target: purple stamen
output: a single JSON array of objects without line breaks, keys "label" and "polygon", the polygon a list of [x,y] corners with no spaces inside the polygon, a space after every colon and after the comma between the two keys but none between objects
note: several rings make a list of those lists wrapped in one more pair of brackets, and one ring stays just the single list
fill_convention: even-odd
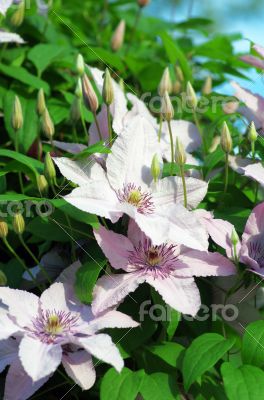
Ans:
[{"label": "purple stamen", "polygon": [[128,203],[134,205],[137,209],[138,212],[142,214],[149,214],[153,213],[155,208],[153,202],[151,193],[146,191],[144,192],[140,186],[138,188],[135,184],[131,183],[127,183],[129,184],[124,184],[123,189],[119,189],[116,193],[119,201],[121,203]]}]

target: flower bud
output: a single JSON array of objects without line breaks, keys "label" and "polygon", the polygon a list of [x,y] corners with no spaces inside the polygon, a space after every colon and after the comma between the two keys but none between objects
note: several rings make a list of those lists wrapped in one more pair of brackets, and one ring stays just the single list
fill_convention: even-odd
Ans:
[{"label": "flower bud", "polygon": [[209,74],[206,79],[203,86],[202,91],[203,95],[209,95],[212,91],[212,78]]},{"label": "flower bud", "polygon": [[180,94],[182,87],[181,83],[179,83],[181,82],[177,80],[177,82],[176,80],[173,84],[173,86],[172,90],[173,94]]},{"label": "flower bud", "polygon": [[166,91],[170,94],[172,90],[172,84],[170,76],[169,68],[167,66],[164,71],[158,88],[158,92],[160,96],[164,96],[164,95]]},{"label": "flower bud", "polygon": [[38,189],[41,195],[41,196],[45,196],[47,194],[48,190],[48,183],[44,175],[38,175],[37,179],[37,183]]},{"label": "flower bud", "polygon": [[7,284],[7,278],[5,274],[1,269],[0,272],[0,286],[6,286]]},{"label": "flower bud", "polygon": [[256,142],[256,141],[258,137],[258,132],[256,130],[254,122],[252,121],[250,124],[250,125],[248,133],[248,138],[250,142]]},{"label": "flower bud", "polygon": [[177,79],[181,82],[185,81],[184,80],[184,76],[181,68],[177,65],[175,65],[175,74]]},{"label": "flower bud", "polygon": [[190,82],[187,83],[186,93],[187,97],[186,100],[189,107],[193,109],[196,109],[198,102],[196,94]]},{"label": "flower bud", "polygon": [[177,136],[176,143],[175,158],[175,162],[180,166],[184,166],[186,162],[186,153],[184,147],[182,143]]},{"label": "flower bud", "polygon": [[171,102],[168,92],[165,92],[165,93],[162,99],[161,111],[163,118],[167,121],[169,121],[173,119],[174,115],[174,109]]},{"label": "flower bud", "polygon": [[42,116],[42,128],[43,132],[48,139],[52,140],[53,136],[54,136],[55,130],[54,125],[52,121],[49,113],[47,108],[45,108],[45,109]]},{"label": "flower bud", "polygon": [[1,239],[5,239],[7,237],[8,233],[8,227],[7,223],[3,220],[0,220],[0,237]]},{"label": "flower bud", "polygon": [[81,54],[78,54],[76,64],[76,68],[79,75],[80,76],[82,76],[84,74],[85,70],[85,65],[83,57]]},{"label": "flower bud", "polygon": [[235,229],[235,227],[232,231],[231,235],[231,239],[230,237],[232,245],[235,246],[239,243],[239,237]]},{"label": "flower bud", "polygon": [[40,89],[38,93],[37,104],[37,112],[39,116],[43,115],[44,112],[46,108],[45,95],[43,89]]},{"label": "flower bud", "polygon": [[235,113],[238,109],[239,105],[239,102],[237,101],[229,101],[231,102],[224,103],[222,107],[223,111],[227,114],[231,114]]},{"label": "flower bud", "polygon": [[119,84],[119,85],[122,91],[125,93],[125,84],[123,79],[121,78],[120,77]]},{"label": "flower bud", "polygon": [[144,7],[148,5],[150,2],[150,0],[137,0],[138,4],[140,7]]},{"label": "flower bud", "polygon": [[99,106],[98,99],[94,89],[87,75],[85,73],[82,78],[82,84],[83,96],[86,107],[91,109],[90,110],[95,114]]},{"label": "flower bud", "polygon": [[25,1],[23,0],[18,4],[18,6],[16,10],[12,16],[10,21],[13,26],[18,27],[22,24],[24,19],[25,13]]},{"label": "flower bud", "polygon": [[109,72],[108,67],[105,72],[104,78],[103,89],[102,93],[103,99],[106,105],[111,105],[114,99],[114,92],[112,80],[111,76]]},{"label": "flower bud", "polygon": [[14,216],[12,223],[14,231],[17,235],[22,235],[25,230],[25,222],[23,217],[21,213],[17,212]]},{"label": "flower bud", "polygon": [[155,183],[156,182],[157,182],[161,175],[161,164],[160,162],[157,154],[156,153],[153,157],[151,165],[151,173]]},{"label": "flower bud", "polygon": [[21,103],[18,96],[15,96],[15,98],[13,106],[12,121],[12,126],[15,131],[17,131],[21,129],[23,125],[23,114],[22,110]]},{"label": "flower bud", "polygon": [[44,164],[44,175],[48,182],[49,182],[53,183],[56,177],[56,172],[55,168],[54,163],[49,152],[47,152],[45,157]]},{"label": "flower bud", "polygon": [[70,119],[73,124],[75,124],[80,120],[81,116],[81,103],[80,99],[75,96],[74,100],[71,106],[70,113]]},{"label": "flower bud", "polygon": [[80,100],[83,96],[82,86],[82,82],[81,78],[78,78],[78,79],[75,91],[75,96],[79,98]]},{"label": "flower bud", "polygon": [[209,153],[213,153],[217,148],[221,141],[221,139],[219,135],[218,135],[214,137],[212,141],[211,145],[208,151]]},{"label": "flower bud", "polygon": [[118,51],[122,46],[124,41],[125,31],[126,26],[124,20],[121,20],[113,34],[111,41],[111,47],[113,51]]},{"label": "flower bud", "polygon": [[224,121],[221,133],[221,145],[224,152],[228,154],[232,151],[232,138],[228,127],[226,123]]}]

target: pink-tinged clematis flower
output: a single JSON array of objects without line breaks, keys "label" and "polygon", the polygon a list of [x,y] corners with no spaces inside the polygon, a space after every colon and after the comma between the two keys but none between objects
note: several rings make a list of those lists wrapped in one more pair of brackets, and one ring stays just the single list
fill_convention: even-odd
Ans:
[{"label": "pink-tinged clematis flower", "polygon": [[[91,307],[82,305],[74,296],[73,287],[61,282],[56,282],[43,292],[40,298],[33,294],[25,291],[7,288],[0,288],[0,299],[3,307],[0,311],[0,341],[5,341],[12,337],[18,341],[18,362],[13,367],[13,373],[20,374],[16,371],[21,370],[21,388],[27,393],[35,383],[38,390],[40,381],[45,382],[55,371],[61,363],[70,377],[85,390],[89,389],[95,382],[95,372],[92,360],[92,356],[110,364],[115,367],[117,371],[122,371],[123,361],[118,350],[112,341],[109,335],[96,332],[102,329],[114,327],[126,328],[139,326],[130,317],[114,310],[96,315],[92,312]],[[7,383],[6,391],[11,392],[11,378]],[[15,398],[20,400],[28,398],[13,394]],[[63,281],[69,272],[65,271],[61,278]],[[32,385],[29,387],[22,387],[25,385]]]},{"label": "pink-tinged clematis flower", "polygon": [[238,156],[230,156],[229,159],[229,164],[232,169],[236,172],[240,174],[250,178],[258,182],[262,186],[264,186],[264,168],[261,162],[254,162],[254,160],[246,158],[242,158]]},{"label": "pink-tinged clematis flower", "polygon": [[262,58],[262,59],[251,55],[247,55],[240,57],[241,60],[257,68],[264,69],[264,49],[262,46],[255,44],[254,46],[253,44],[253,48]]},{"label": "pink-tinged clematis flower", "polygon": [[[160,244],[167,240],[172,240],[184,244],[189,247],[203,250],[208,248],[207,235],[201,224],[196,219],[194,215],[183,207],[183,191],[182,182],[179,177],[172,177],[164,178],[155,184],[151,174],[151,164],[153,155],[159,151],[157,136],[155,131],[151,125],[144,117],[136,116],[125,132],[117,138],[106,161],[106,172],[97,164],[92,167],[87,163],[86,170],[84,165],[64,158],[55,158],[54,160],[63,175],[81,187],[73,190],[71,194],[65,196],[65,200],[76,207],[84,211],[96,214],[109,219],[114,223],[125,213],[135,220],[145,234],[150,237],[155,244]],[[201,202],[207,191],[207,183],[193,178],[186,178],[188,206],[193,209]]]},{"label": "pink-tinged clematis flower", "polygon": [[139,229],[133,221],[129,224],[128,237],[107,230],[103,227],[94,232],[97,241],[114,269],[122,269],[126,273],[110,275],[105,275],[98,280],[94,290],[94,298],[91,309],[96,313],[117,305],[122,302],[127,295],[135,290],[141,283],[146,282],[152,286],[162,297],[167,304],[180,312],[194,316],[199,310],[201,303],[199,292],[194,280],[193,276],[225,276],[235,274],[236,270],[232,262],[218,253],[212,253],[205,251],[192,250],[175,244],[165,243],[155,246]]},{"label": "pink-tinged clematis flower", "polygon": [[8,9],[12,6],[13,2],[13,0],[1,0],[0,5],[0,14],[4,15],[4,17]]}]

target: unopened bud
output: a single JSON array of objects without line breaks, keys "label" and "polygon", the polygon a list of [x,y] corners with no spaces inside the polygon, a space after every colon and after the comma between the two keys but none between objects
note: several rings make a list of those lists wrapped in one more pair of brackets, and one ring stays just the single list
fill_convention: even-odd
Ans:
[{"label": "unopened bud", "polygon": [[255,127],[255,125],[253,121],[250,124],[250,125],[248,133],[248,138],[250,142],[256,142],[256,141],[258,137],[258,133]]},{"label": "unopened bud", "polygon": [[40,89],[38,93],[37,104],[37,111],[39,115],[39,116],[43,115],[44,112],[46,108],[45,95],[43,89]]},{"label": "unopened bud", "polygon": [[177,80],[177,82],[176,80],[173,84],[173,88],[172,90],[173,94],[177,94],[176,95],[180,93],[182,88],[181,82]]},{"label": "unopened bud", "polygon": [[235,113],[238,109],[239,105],[239,102],[237,101],[229,101],[231,102],[224,103],[222,107],[224,112],[227,114],[231,114]]},{"label": "unopened bud", "polygon": [[150,0],[136,0],[138,1],[138,5],[141,7],[145,7],[146,6],[150,3]]},{"label": "unopened bud", "polygon": [[177,136],[176,143],[175,158],[175,162],[180,166],[184,166],[186,162],[187,156],[186,158],[186,153],[184,147],[182,143]]},{"label": "unopened bud", "polygon": [[12,126],[15,131],[17,131],[22,128],[23,124],[23,114],[22,110],[21,103],[18,96],[15,96],[15,98],[13,106],[12,121]]},{"label": "unopened bud", "polygon": [[48,186],[49,186],[47,181],[44,175],[38,175],[37,179],[37,183],[38,189],[41,195],[44,196],[47,194],[48,190]]},{"label": "unopened bud", "polygon": [[22,235],[25,230],[25,222],[23,217],[21,213],[16,213],[14,216],[12,223],[13,227],[15,233],[19,235]]},{"label": "unopened bud", "polygon": [[44,164],[44,175],[48,182],[53,183],[56,177],[56,172],[55,168],[54,163],[49,152],[47,152],[45,157]]},{"label": "unopened bud", "polygon": [[13,26],[18,27],[22,24],[24,19],[25,13],[25,1],[23,0],[18,4],[18,6],[16,10],[12,16],[10,21]]},{"label": "unopened bud", "polygon": [[43,132],[47,138],[51,140],[53,138],[55,131],[54,125],[52,121],[49,113],[47,108],[45,108],[45,109],[42,116],[42,128]]},{"label": "unopened bud", "polygon": [[218,135],[214,137],[212,141],[212,143],[208,151],[209,153],[213,153],[217,148],[221,141],[221,139],[219,135]]},{"label": "unopened bud", "polygon": [[196,94],[193,88],[191,83],[189,81],[187,84],[186,93],[187,97],[186,100],[189,107],[193,109],[196,109],[198,102]]},{"label": "unopened bud", "polygon": [[172,120],[174,116],[174,109],[171,102],[170,97],[168,93],[169,92],[165,92],[164,97],[163,95],[162,101],[161,112],[164,119],[168,121]]},{"label": "unopened bud", "polygon": [[83,97],[86,107],[91,109],[90,110],[95,114],[99,106],[98,99],[94,89],[87,75],[85,73],[82,78],[82,83]]},{"label": "unopened bud", "polygon": [[6,286],[7,284],[7,278],[5,274],[1,269],[0,272],[0,286]]},{"label": "unopened bud", "polygon": [[114,92],[112,80],[108,67],[105,72],[104,78],[103,89],[102,93],[103,99],[106,105],[111,105],[114,100]]},{"label": "unopened bud", "polygon": [[83,95],[82,86],[82,82],[81,78],[78,78],[78,79],[75,91],[75,95],[80,99],[81,99]]},{"label": "unopened bud", "polygon": [[166,91],[170,94],[172,90],[172,84],[170,76],[169,68],[167,67],[166,67],[163,73],[159,86],[158,91],[160,96],[164,96],[164,95]]},{"label": "unopened bud", "polygon": [[119,85],[122,91],[125,93],[125,84],[123,79],[121,78],[120,77],[119,84]]},{"label": "unopened bud", "polygon": [[156,153],[153,157],[151,165],[151,173],[155,183],[156,182],[157,182],[161,175],[161,164],[159,160],[159,158],[157,154]]},{"label": "unopened bud", "polygon": [[76,64],[76,68],[79,75],[80,76],[82,76],[84,74],[85,70],[85,65],[83,57],[81,54],[78,54]]},{"label": "unopened bud", "polygon": [[231,235],[231,239],[230,237],[232,245],[235,246],[239,243],[239,237],[235,229],[233,229]]},{"label": "unopened bud", "polygon": [[81,116],[81,102],[79,98],[75,96],[74,100],[71,106],[70,113],[70,119],[73,124],[75,124],[80,120]]},{"label": "unopened bud", "polygon": [[181,68],[177,65],[175,65],[175,70],[176,78],[181,82],[185,81],[184,80],[184,76]]},{"label": "unopened bud", "polygon": [[124,41],[125,31],[126,26],[124,20],[121,20],[113,34],[111,41],[111,47],[113,51],[118,51],[122,46]]},{"label": "unopened bud", "polygon": [[8,226],[6,222],[2,220],[0,220],[0,237],[1,239],[5,239],[7,237],[8,233]]},{"label": "unopened bud", "polygon": [[209,95],[212,91],[212,78],[209,74],[209,77],[208,75],[205,81],[202,89],[202,93],[205,95]]},{"label": "unopened bud", "polygon": [[221,145],[224,152],[228,154],[232,151],[232,138],[228,127],[226,123],[224,121],[221,133]]}]

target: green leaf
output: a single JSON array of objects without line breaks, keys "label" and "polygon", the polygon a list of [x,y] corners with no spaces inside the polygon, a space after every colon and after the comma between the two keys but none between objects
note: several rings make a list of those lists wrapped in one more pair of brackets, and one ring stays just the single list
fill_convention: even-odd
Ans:
[{"label": "green leaf", "polygon": [[222,336],[218,334],[212,333],[207,333],[202,335],[195,339],[186,351],[183,362],[183,370],[184,384],[185,390],[188,390],[192,383],[198,378],[205,372],[214,366],[218,360],[222,358],[225,353],[232,347],[235,341],[235,338],[230,339],[226,339]]},{"label": "green leaf", "polygon": [[175,377],[161,372],[157,372],[150,375],[145,374],[142,382],[140,388],[140,392],[145,400],[159,400],[163,399],[170,400],[180,400],[181,398],[179,391],[177,386]]},{"label": "green leaf", "polygon": [[88,147],[84,150],[74,156],[74,159],[80,159],[85,158],[95,153],[98,153],[107,154],[111,152],[111,150],[105,146],[103,142],[98,142]]},{"label": "green leaf", "polygon": [[96,282],[100,273],[107,262],[107,260],[94,260],[96,259],[88,261],[79,268],[76,274],[75,289],[76,294],[81,302],[86,303],[91,303],[93,298],[92,293]]},{"label": "green leaf", "polygon": [[225,390],[228,398],[228,400],[259,400],[263,398],[264,394],[264,372],[257,367],[248,365],[244,365],[238,368],[231,363],[225,362],[221,368],[221,372],[223,377]]},{"label": "green leaf", "polygon": [[168,321],[167,330],[168,339],[171,340],[172,340],[177,328],[180,321],[181,315],[181,313],[171,308],[170,311],[170,320]]},{"label": "green leaf", "polygon": [[167,54],[170,62],[174,64],[178,61],[181,67],[185,77],[187,81],[192,81],[192,71],[189,65],[189,62],[179,46],[178,45],[175,39],[173,39],[165,32],[161,32],[160,36],[162,40]]},{"label": "green leaf", "polygon": [[252,323],[247,326],[243,337],[242,346],[242,359],[245,364],[251,364],[258,367],[264,367],[264,321],[260,320]]},{"label": "green leaf", "polygon": [[69,242],[70,240],[70,236],[57,224],[50,219],[45,217],[46,218],[39,217],[34,218],[28,225],[27,224],[26,231],[42,239],[51,241],[62,242]]},{"label": "green leaf", "polygon": [[43,164],[39,161],[37,160],[17,152],[11,150],[5,149],[0,149],[0,156],[10,158],[15,160],[27,166],[34,173],[35,177],[39,174],[38,173],[37,169],[41,170],[42,172],[43,168]]},{"label": "green leaf", "polygon": [[35,76],[30,73],[25,69],[22,67],[11,66],[7,66],[3,64],[0,64],[0,72],[31,87],[35,89],[39,89],[43,88],[46,94],[49,94],[50,90],[48,83]]},{"label": "green leaf", "polygon": [[35,66],[37,70],[39,76],[42,76],[41,75],[46,68],[55,61],[60,59],[67,49],[64,45],[64,47],[52,44],[38,44],[31,49],[28,54],[28,58]]},{"label": "green leaf", "polygon": [[93,214],[90,214],[78,209],[67,202],[63,199],[52,199],[54,200],[49,200],[54,206],[55,207],[68,215],[73,219],[80,222],[90,225],[95,228],[99,228],[99,224],[97,216]]},{"label": "green leaf", "polygon": [[141,382],[144,376],[144,371],[133,372],[127,368],[123,368],[120,374],[114,368],[110,368],[104,376],[102,380],[100,391],[100,400],[135,400],[140,389]]},{"label": "green leaf", "polygon": [[184,350],[183,346],[177,343],[171,342],[164,342],[160,344],[147,347],[146,348],[147,350],[164,361],[171,366],[175,368],[179,368],[183,354]]}]

